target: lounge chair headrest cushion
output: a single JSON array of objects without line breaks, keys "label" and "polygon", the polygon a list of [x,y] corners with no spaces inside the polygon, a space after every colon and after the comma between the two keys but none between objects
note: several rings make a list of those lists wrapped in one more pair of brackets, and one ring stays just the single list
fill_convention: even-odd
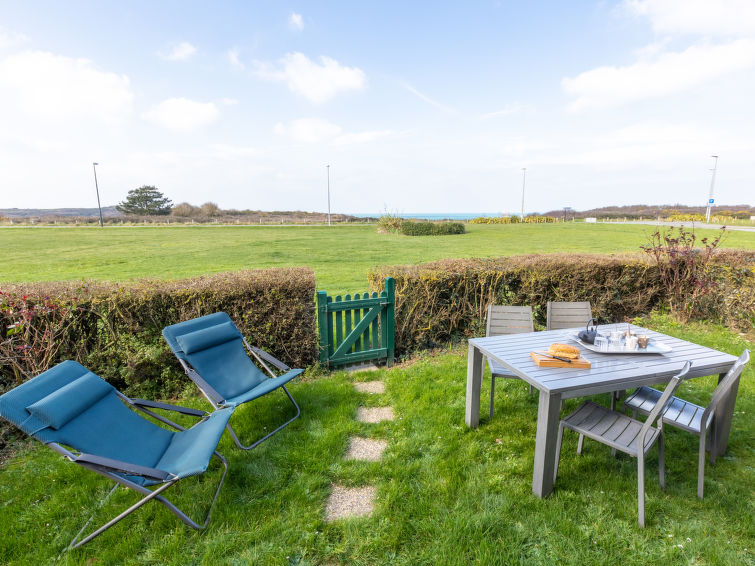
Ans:
[{"label": "lounge chair headrest cushion", "polygon": [[27,411],[43,423],[52,428],[58,430],[68,422],[88,409],[113,390],[114,388],[94,373],[89,372],[25,408]]},{"label": "lounge chair headrest cushion", "polygon": [[203,350],[237,339],[241,339],[241,334],[232,322],[227,322],[175,337],[184,354],[189,354]]}]

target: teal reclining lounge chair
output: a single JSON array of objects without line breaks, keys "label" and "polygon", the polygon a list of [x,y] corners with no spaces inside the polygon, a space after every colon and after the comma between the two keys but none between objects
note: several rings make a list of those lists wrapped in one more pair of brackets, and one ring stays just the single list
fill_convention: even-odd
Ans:
[{"label": "teal reclining lounge chair", "polygon": [[[169,326],[163,329],[162,334],[187,374],[215,408],[234,407],[251,401],[280,388],[284,391],[296,410],[296,415],[271,432],[246,447],[241,443],[230,424],[227,428],[237,446],[245,450],[252,449],[300,416],[300,408],[284,385],[301,373],[303,369],[292,369],[266,352],[250,345],[226,313],[218,312]],[[255,365],[247,354],[246,349],[269,374],[270,379]],[[284,373],[278,377],[270,368],[268,363]]]},{"label": "teal reclining lounge chair", "polygon": [[[212,508],[219,495],[227,470],[227,461],[215,450],[233,410],[229,408],[209,414],[203,411],[145,400],[128,398],[102,379],[75,361],[65,361],[0,396],[0,416],[62,455],[70,461],[116,482],[110,494],[121,484],[144,495],[139,501],[92,533],[79,540],[91,517],[70,543],[69,548],[76,548],[88,542],[149,501],[159,501],[191,528],[199,529],[207,526]],[[214,453],[225,468],[204,522],[199,524],[191,519],[161,494],[181,479],[204,473]],[[201,418],[200,422],[187,429],[154,412],[153,409],[169,410]],[[139,415],[135,410],[142,411],[177,430],[168,430]]]}]

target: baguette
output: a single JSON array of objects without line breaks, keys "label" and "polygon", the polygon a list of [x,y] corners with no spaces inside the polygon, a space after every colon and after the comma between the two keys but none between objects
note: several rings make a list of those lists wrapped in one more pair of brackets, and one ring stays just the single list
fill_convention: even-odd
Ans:
[{"label": "baguette", "polygon": [[550,355],[562,357],[570,359],[577,359],[580,357],[580,353],[579,349],[573,346],[559,343],[554,343],[549,346],[548,351]]}]

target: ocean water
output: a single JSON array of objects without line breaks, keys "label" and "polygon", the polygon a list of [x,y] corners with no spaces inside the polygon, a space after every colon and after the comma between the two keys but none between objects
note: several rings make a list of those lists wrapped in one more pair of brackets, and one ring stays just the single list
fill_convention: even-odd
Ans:
[{"label": "ocean water", "polygon": [[[486,216],[502,216],[504,213],[479,213],[475,212],[463,213],[389,213],[392,215],[407,219],[430,220],[468,220],[479,217]],[[358,217],[371,217],[378,218],[385,213],[379,213],[369,214],[359,213],[352,215]]]}]

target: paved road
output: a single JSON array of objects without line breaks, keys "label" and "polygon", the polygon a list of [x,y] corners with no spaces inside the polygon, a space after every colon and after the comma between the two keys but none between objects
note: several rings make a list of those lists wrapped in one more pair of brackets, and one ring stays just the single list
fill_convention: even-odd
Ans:
[{"label": "paved road", "polygon": [[733,226],[717,224],[706,224],[701,222],[689,221],[679,221],[673,222],[644,220],[642,221],[610,222],[602,222],[600,223],[615,224],[640,224],[656,226],[686,227],[693,228],[720,229],[725,226],[727,230],[734,230],[750,232],[755,232],[755,227],[745,226]]}]

